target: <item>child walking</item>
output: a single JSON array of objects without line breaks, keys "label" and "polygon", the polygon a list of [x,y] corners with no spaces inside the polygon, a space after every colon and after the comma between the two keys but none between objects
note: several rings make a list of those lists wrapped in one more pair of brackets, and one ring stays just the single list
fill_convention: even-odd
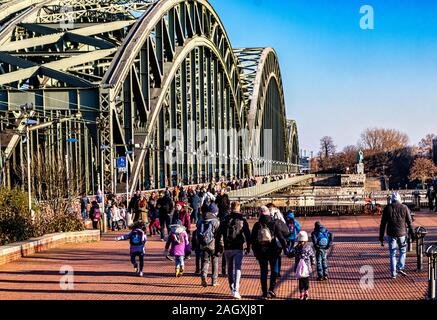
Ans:
[{"label": "child walking", "polygon": [[[147,241],[147,236],[145,231],[147,226],[142,222],[138,221],[132,227],[132,231],[128,234],[122,236],[116,237],[116,241],[123,240],[130,240],[130,252],[131,262],[134,267],[134,272],[139,274],[140,278],[143,276],[143,272],[145,249],[145,245]],[[139,261],[139,267],[136,261],[137,256]]]},{"label": "child walking", "polygon": [[299,300],[307,300],[309,296],[309,281],[312,270],[312,266],[315,265],[315,259],[314,252],[312,246],[308,241],[308,234],[304,231],[300,231],[298,235],[298,243],[294,249],[290,254],[290,257],[295,257],[295,266],[294,270],[297,278],[299,282]]},{"label": "child walking", "polygon": [[287,239],[287,246],[289,253],[294,248],[295,242],[296,242],[298,233],[302,230],[300,224],[297,219],[295,219],[294,213],[290,210],[287,214],[285,218],[286,223],[290,232],[290,234]]},{"label": "child walking", "polygon": [[185,258],[189,256],[191,252],[190,244],[188,239],[188,235],[184,227],[180,224],[170,225],[170,233],[167,240],[164,253],[169,260],[171,258],[168,256],[174,257],[175,265],[175,273],[176,277],[182,276],[184,272],[184,262]]},{"label": "child walking", "polygon": [[327,258],[328,252],[330,248],[333,244],[333,234],[326,229],[321,223],[322,222],[316,221],[314,230],[311,235],[313,244],[314,245],[317,264],[317,275],[318,273],[317,281],[323,281],[328,280],[328,262]]}]

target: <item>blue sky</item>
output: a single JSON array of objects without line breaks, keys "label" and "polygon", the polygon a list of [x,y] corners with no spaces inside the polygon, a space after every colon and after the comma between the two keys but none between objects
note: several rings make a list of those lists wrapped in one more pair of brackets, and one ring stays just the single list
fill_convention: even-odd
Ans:
[{"label": "blue sky", "polygon": [[[437,2],[421,0],[375,0],[371,1],[347,0],[210,0],[223,21],[233,47],[251,47],[268,46],[276,48],[283,77],[288,117],[298,121],[301,149],[318,151],[321,136],[331,135],[340,150],[347,144],[356,144],[363,129],[370,127],[384,127],[397,129],[406,132],[410,138],[410,143],[415,144],[428,133],[437,133]],[[360,29],[360,8],[364,5],[371,5],[374,10],[374,30],[364,30]]]}]

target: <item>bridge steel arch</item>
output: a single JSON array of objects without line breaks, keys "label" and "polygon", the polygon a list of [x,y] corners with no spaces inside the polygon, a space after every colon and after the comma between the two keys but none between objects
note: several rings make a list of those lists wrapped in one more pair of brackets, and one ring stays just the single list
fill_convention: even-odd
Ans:
[{"label": "bridge steel arch", "polygon": [[[279,66],[274,49],[268,48],[233,50],[225,29],[217,13],[207,0],[118,1],[114,0],[29,0],[26,6],[16,0],[12,0],[0,5],[0,71],[0,128],[5,133],[10,126],[15,126],[3,146],[5,157],[5,185],[17,183],[16,173],[22,165],[42,153],[47,162],[55,164],[63,159],[66,153],[70,170],[78,175],[76,183],[87,193],[96,192],[103,183],[106,191],[119,192],[126,190],[127,175],[116,171],[116,158],[126,155],[129,165],[129,190],[164,188],[178,183],[195,184],[222,178],[240,177],[250,174],[259,174],[256,168],[264,152],[263,136],[254,134],[258,128],[272,129],[274,138],[281,142],[273,150],[271,166],[275,172],[287,172],[291,149],[287,145],[284,98]],[[32,158],[25,159],[19,137],[23,132],[23,114],[19,112],[21,104],[30,102],[34,103],[35,113],[27,116],[49,124],[46,128],[34,131],[31,136]],[[236,134],[247,128],[249,135]],[[254,51],[258,58],[250,61]]]}]

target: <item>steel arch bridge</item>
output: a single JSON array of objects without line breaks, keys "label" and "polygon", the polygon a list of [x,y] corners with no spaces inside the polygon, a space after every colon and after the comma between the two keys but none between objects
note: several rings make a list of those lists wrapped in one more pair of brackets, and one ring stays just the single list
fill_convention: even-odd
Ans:
[{"label": "steel arch bridge", "polygon": [[[128,180],[130,190],[162,188],[180,183],[193,184],[226,178],[296,171],[299,163],[297,128],[287,123],[280,68],[275,51],[270,48],[233,49],[219,16],[207,0],[10,0],[0,2],[0,105],[4,182],[8,186],[18,183],[15,172],[42,151],[45,162],[54,165],[64,160],[77,175],[83,190],[89,193],[96,192],[103,183],[107,191],[124,192]],[[28,119],[34,119],[39,123],[30,134],[31,157],[26,158],[21,137],[29,125]],[[116,158],[126,156],[130,175],[117,174]],[[22,106],[27,103],[33,103],[33,111],[23,113]]]}]

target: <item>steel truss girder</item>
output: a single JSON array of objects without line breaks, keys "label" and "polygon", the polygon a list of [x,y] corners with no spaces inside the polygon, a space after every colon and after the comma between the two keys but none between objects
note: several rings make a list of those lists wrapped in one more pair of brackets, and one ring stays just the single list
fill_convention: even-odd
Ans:
[{"label": "steel truss girder", "polygon": [[[16,18],[12,17],[0,32],[0,52],[2,47],[16,49],[8,52],[9,56],[32,62],[38,52],[33,46],[39,40],[26,40],[37,35],[48,51],[39,69],[31,73],[33,65],[24,66],[22,72],[32,75],[48,68],[82,80],[99,83],[99,118],[102,124],[98,133],[98,146],[104,145],[108,147],[91,151],[96,159],[103,162],[102,170],[105,190],[115,192],[116,188],[115,158],[129,149],[128,143],[142,143],[143,147],[127,159],[132,169],[130,185],[132,192],[137,186],[144,187],[145,179],[150,181],[149,187],[169,186],[172,182],[162,180],[171,177],[174,170],[180,176],[201,177],[206,171],[208,179],[219,177],[221,173],[242,176],[249,173],[242,164],[241,138],[219,145],[226,139],[218,136],[218,129],[247,128],[251,130],[264,127],[264,106],[278,113],[280,145],[285,147],[278,159],[289,159],[291,149],[287,146],[288,141],[282,85],[278,62],[272,49],[257,48],[233,50],[225,30],[217,14],[207,0],[126,1],[122,5],[118,1],[76,0],[41,1],[26,12],[18,10]],[[219,161],[213,165],[185,151],[198,148],[200,143],[185,139],[181,143],[183,163],[195,158],[195,164],[190,166],[176,165],[167,166],[163,161],[164,129],[177,126],[186,134],[193,137],[204,127],[212,129],[215,133],[208,138],[208,150],[212,150]],[[115,56],[110,55],[96,56],[105,50],[87,52],[87,47],[103,47],[109,43],[117,45]],[[79,27],[61,29],[55,24],[72,17]],[[259,137],[250,136],[251,148],[257,149],[261,143]],[[72,62],[79,57],[87,57],[89,62],[78,65]],[[240,160],[234,163],[221,155],[239,156]],[[131,15],[131,9],[140,9],[144,12],[139,17]],[[194,129],[187,126],[188,121],[194,121],[197,125]],[[68,42],[79,43],[79,47],[73,47]],[[48,85],[57,85],[57,82],[43,82]],[[72,10],[61,11],[62,5]],[[103,25],[102,21],[113,21]],[[252,151],[253,157],[259,153]],[[79,84],[70,82],[70,86]]]}]

